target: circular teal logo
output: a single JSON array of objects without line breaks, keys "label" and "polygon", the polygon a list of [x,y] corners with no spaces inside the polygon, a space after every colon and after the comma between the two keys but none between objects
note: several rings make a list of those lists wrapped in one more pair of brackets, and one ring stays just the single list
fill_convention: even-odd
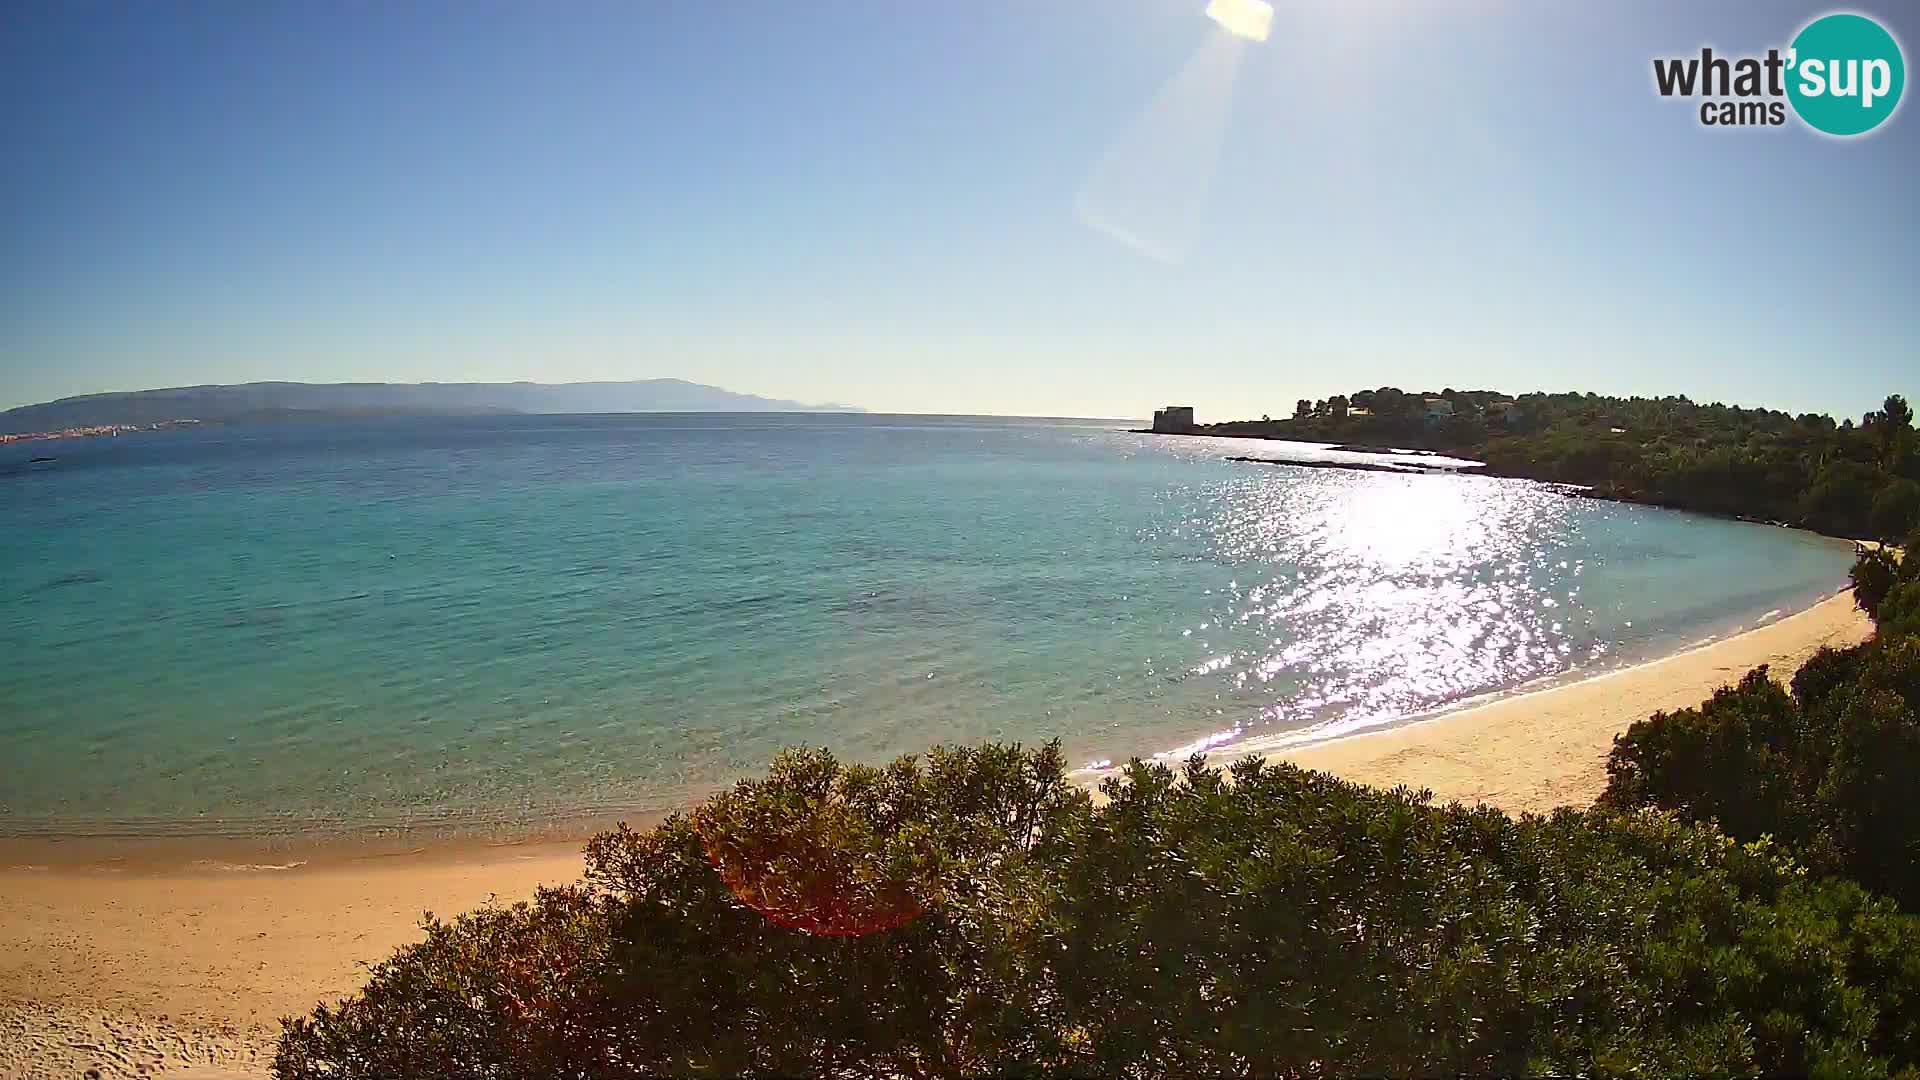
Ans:
[{"label": "circular teal logo", "polygon": [[1827,134],[1844,137],[1864,134],[1882,123],[1896,110],[1904,85],[1904,60],[1899,46],[1890,33],[1874,20],[1857,14],[1837,13],[1820,17],[1802,29],[1792,42],[1788,58],[1788,96],[1794,110],[1810,126]]}]

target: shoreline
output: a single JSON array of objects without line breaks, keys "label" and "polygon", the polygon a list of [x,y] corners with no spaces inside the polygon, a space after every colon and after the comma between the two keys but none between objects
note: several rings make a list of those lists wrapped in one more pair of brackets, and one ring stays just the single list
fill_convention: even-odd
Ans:
[{"label": "shoreline", "polygon": [[1846,647],[1871,638],[1873,625],[1844,589],[1808,607],[1735,634],[1686,647],[1677,652],[1594,675],[1321,741],[1270,750],[1260,755],[1380,788],[1400,784],[1432,790],[1437,802],[1487,803],[1512,814],[1549,812],[1561,806],[1589,806],[1606,786],[1605,764],[1614,736],[1656,712],[1695,707],[1763,663],[1773,678],[1784,683],[1821,647]]},{"label": "shoreline", "polygon": [[[1851,598],[1850,585],[1803,594],[1757,615],[1727,618],[1708,625],[1707,631],[1697,636],[1659,636],[1637,642],[1589,664],[1539,676],[1517,684],[1477,693],[1416,713],[1390,717],[1326,732],[1323,725],[1223,744],[1218,754],[1254,754],[1268,759],[1321,748],[1361,737],[1387,734],[1507,702],[1582,685],[1685,656],[1779,624],[1836,599]],[[1845,541],[1810,533],[1816,539],[1837,544]],[[1863,613],[1852,614],[1872,629]]]},{"label": "shoreline", "polygon": [[1662,509],[1719,519],[1809,532],[1826,538],[1861,543],[1854,538],[1825,533],[1788,522],[1690,506],[1640,495],[1613,491],[1603,492],[1589,486],[1510,471],[1464,456],[1468,451],[1333,444],[1269,435],[1220,432],[1211,430],[1157,431],[1150,429],[1128,429],[1130,433],[1156,436],[1293,443],[1341,452],[1373,454],[1378,456],[1439,457],[1472,462],[1465,467],[1412,462],[1393,464],[1338,461],[1301,461],[1253,456],[1246,454],[1228,456],[1224,460],[1231,462],[1416,475],[1457,475],[1519,480],[1548,486],[1569,497]]},{"label": "shoreline", "polygon": [[[416,939],[422,910],[448,916],[489,902],[529,898],[536,887],[577,881],[584,865],[578,839],[455,842],[226,866],[58,861],[49,855],[64,842],[31,839],[0,848],[0,1076],[71,1076],[95,1067],[105,1076],[134,1075],[138,1066],[230,1070],[199,1076],[263,1076],[280,1020],[358,989],[369,964]],[[1484,802],[1514,813],[1587,805],[1605,786],[1605,760],[1614,736],[1655,711],[1693,706],[1763,662],[1783,681],[1821,645],[1845,646],[1871,637],[1871,624],[1844,590],[1752,629],[1582,679],[1496,697],[1406,722],[1267,751],[1267,756],[1367,784],[1431,789],[1438,801]],[[1220,752],[1220,761],[1258,751],[1257,745]]]},{"label": "shoreline", "polygon": [[580,846],[592,836],[625,823],[637,829],[649,828],[670,816],[671,811],[637,810],[630,812],[566,813],[542,820],[537,828],[476,832],[454,826],[411,829],[384,829],[366,833],[334,832],[247,835],[222,833],[159,835],[92,833],[0,836],[0,882],[12,871],[138,877],[195,874],[212,876],[331,869],[411,860],[426,863],[451,863],[548,847]]},{"label": "shoreline", "polygon": [[[228,831],[153,831],[142,822],[80,822],[77,831],[63,831],[60,823],[36,830],[0,833],[0,883],[11,872],[51,872],[126,878],[144,876],[277,874],[412,860],[422,864],[448,864],[546,848],[580,847],[593,836],[623,824],[642,830],[698,805],[730,784],[688,794],[684,803],[670,807],[557,809],[512,823],[490,822],[479,828],[453,818],[414,825],[381,825],[372,828],[266,832]],[[1385,718],[1355,728],[1318,733],[1310,728],[1211,744],[1199,750],[1217,767],[1249,755],[1282,760],[1363,737],[1382,735],[1625,673],[1764,630],[1836,599],[1830,589],[1798,597],[1753,619],[1733,617],[1704,627],[1706,636],[1647,641],[1600,666],[1577,668],[1482,692],[1419,713]],[[1120,770],[1120,764],[1071,768],[1069,778],[1090,789]],[[1193,748],[1187,746],[1138,755],[1144,760],[1178,766]],[[1807,532],[1808,537],[1832,544],[1857,543]]]}]

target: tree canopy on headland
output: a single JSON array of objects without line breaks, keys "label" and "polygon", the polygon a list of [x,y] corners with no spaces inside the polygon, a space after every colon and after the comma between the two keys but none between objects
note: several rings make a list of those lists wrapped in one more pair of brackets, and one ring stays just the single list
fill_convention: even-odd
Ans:
[{"label": "tree canopy on headland", "polygon": [[1488,473],[1586,486],[1603,496],[1691,510],[1786,523],[1838,536],[1897,539],[1920,523],[1920,447],[1907,399],[1895,394],[1859,420],[1694,402],[1685,397],[1625,398],[1575,393],[1507,395],[1494,391],[1409,392],[1384,387],[1297,404],[1293,417],[1201,425],[1194,433],[1394,446],[1437,451],[1486,462]]}]

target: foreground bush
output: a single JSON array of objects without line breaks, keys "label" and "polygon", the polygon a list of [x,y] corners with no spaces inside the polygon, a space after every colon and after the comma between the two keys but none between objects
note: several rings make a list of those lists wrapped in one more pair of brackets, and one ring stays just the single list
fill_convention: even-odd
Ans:
[{"label": "foreground bush", "polygon": [[378,966],[360,995],[287,1024],[274,1070],[282,1078],[1053,1075],[1089,1076],[1548,1073],[1623,1075],[1794,1073],[1920,1077],[1920,922],[1850,883],[1813,880],[1772,843],[1741,844],[1665,815],[1570,812],[1519,821],[1249,760],[1225,778],[1192,762],[1184,775],[1135,763],[1098,808],[1067,782],[1058,750],[986,747],[902,760],[883,770],[841,765],[823,752],[788,752],[769,773],[646,833],[618,830],[589,844],[587,882],[522,904],[430,924],[427,938]]},{"label": "foreground bush", "polygon": [[1794,677],[1790,694],[1759,668],[1697,708],[1657,714],[1617,738],[1608,763],[1609,785],[1600,802],[1614,808],[1650,807],[1670,810],[1691,821],[1715,824],[1740,841],[1772,836],[1815,870],[1850,877],[1920,913],[1920,703],[1920,640],[1908,628],[1920,620],[1920,559],[1902,559],[1883,551],[1864,552],[1852,572],[1856,602],[1880,624],[1874,641],[1846,650],[1822,649]]},{"label": "foreground bush", "polygon": [[[1882,634],[1920,634],[1920,559],[1908,559],[1893,550],[1863,550],[1850,573],[1857,605],[1874,619]],[[1904,542],[1904,551],[1911,552],[1920,546],[1920,530],[1916,530]]]},{"label": "foreground bush", "polygon": [[1058,749],[988,748],[934,751],[922,763],[906,758],[883,770],[842,766],[824,752],[790,752],[778,758],[765,782],[747,783],[645,833],[621,829],[590,841],[584,885],[542,892],[533,903],[432,923],[428,939],[377,967],[361,995],[287,1026],[275,1067],[281,1077],[578,1077],[783,1075],[950,1075],[1061,1062],[1057,1029],[1034,1020],[1045,1015],[1045,952],[1038,937],[1070,824],[1090,813],[1087,794],[1067,783]]}]

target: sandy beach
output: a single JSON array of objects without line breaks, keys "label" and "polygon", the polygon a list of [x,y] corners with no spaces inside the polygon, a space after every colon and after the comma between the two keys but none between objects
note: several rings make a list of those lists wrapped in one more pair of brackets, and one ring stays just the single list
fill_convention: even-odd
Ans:
[{"label": "sandy beach", "polygon": [[164,872],[58,867],[0,869],[0,1077],[78,1077],[89,1067],[107,1076],[139,1075],[139,1067],[223,1067],[247,1076],[264,1074],[280,1016],[305,1014],[315,1003],[349,994],[363,981],[363,967],[417,936],[422,911],[453,914],[499,897],[503,902],[529,897],[538,885],[571,882],[582,872],[579,844],[546,844],[350,859],[278,871],[182,870]]},{"label": "sandy beach", "polygon": [[[179,869],[76,865],[9,847],[0,875],[0,1078],[140,1075],[154,1071],[198,1078],[263,1075],[279,1019],[354,990],[366,965],[415,937],[422,910],[445,913],[528,896],[539,884],[572,881],[582,867],[577,843],[541,843],[322,860],[285,869]],[[1517,813],[1588,804],[1605,785],[1604,761],[1614,735],[1655,711],[1694,705],[1756,665],[1768,663],[1783,680],[1820,646],[1851,644],[1870,636],[1870,624],[1844,593],[1745,633],[1642,665],[1449,713],[1406,726],[1286,752],[1286,759],[1364,783],[1431,788],[1439,799],[1489,803]]]},{"label": "sandy beach", "polygon": [[1302,766],[1374,786],[1405,785],[1433,790],[1437,801],[1493,804],[1511,813],[1544,812],[1563,806],[1588,806],[1606,786],[1605,762],[1614,736],[1653,713],[1697,705],[1759,664],[1769,665],[1771,675],[1784,682],[1821,646],[1845,647],[1870,638],[1873,626],[1845,591],[1804,610],[1730,637],[1636,666],[1535,692],[1512,696],[1412,724],[1285,752],[1281,756]]}]

